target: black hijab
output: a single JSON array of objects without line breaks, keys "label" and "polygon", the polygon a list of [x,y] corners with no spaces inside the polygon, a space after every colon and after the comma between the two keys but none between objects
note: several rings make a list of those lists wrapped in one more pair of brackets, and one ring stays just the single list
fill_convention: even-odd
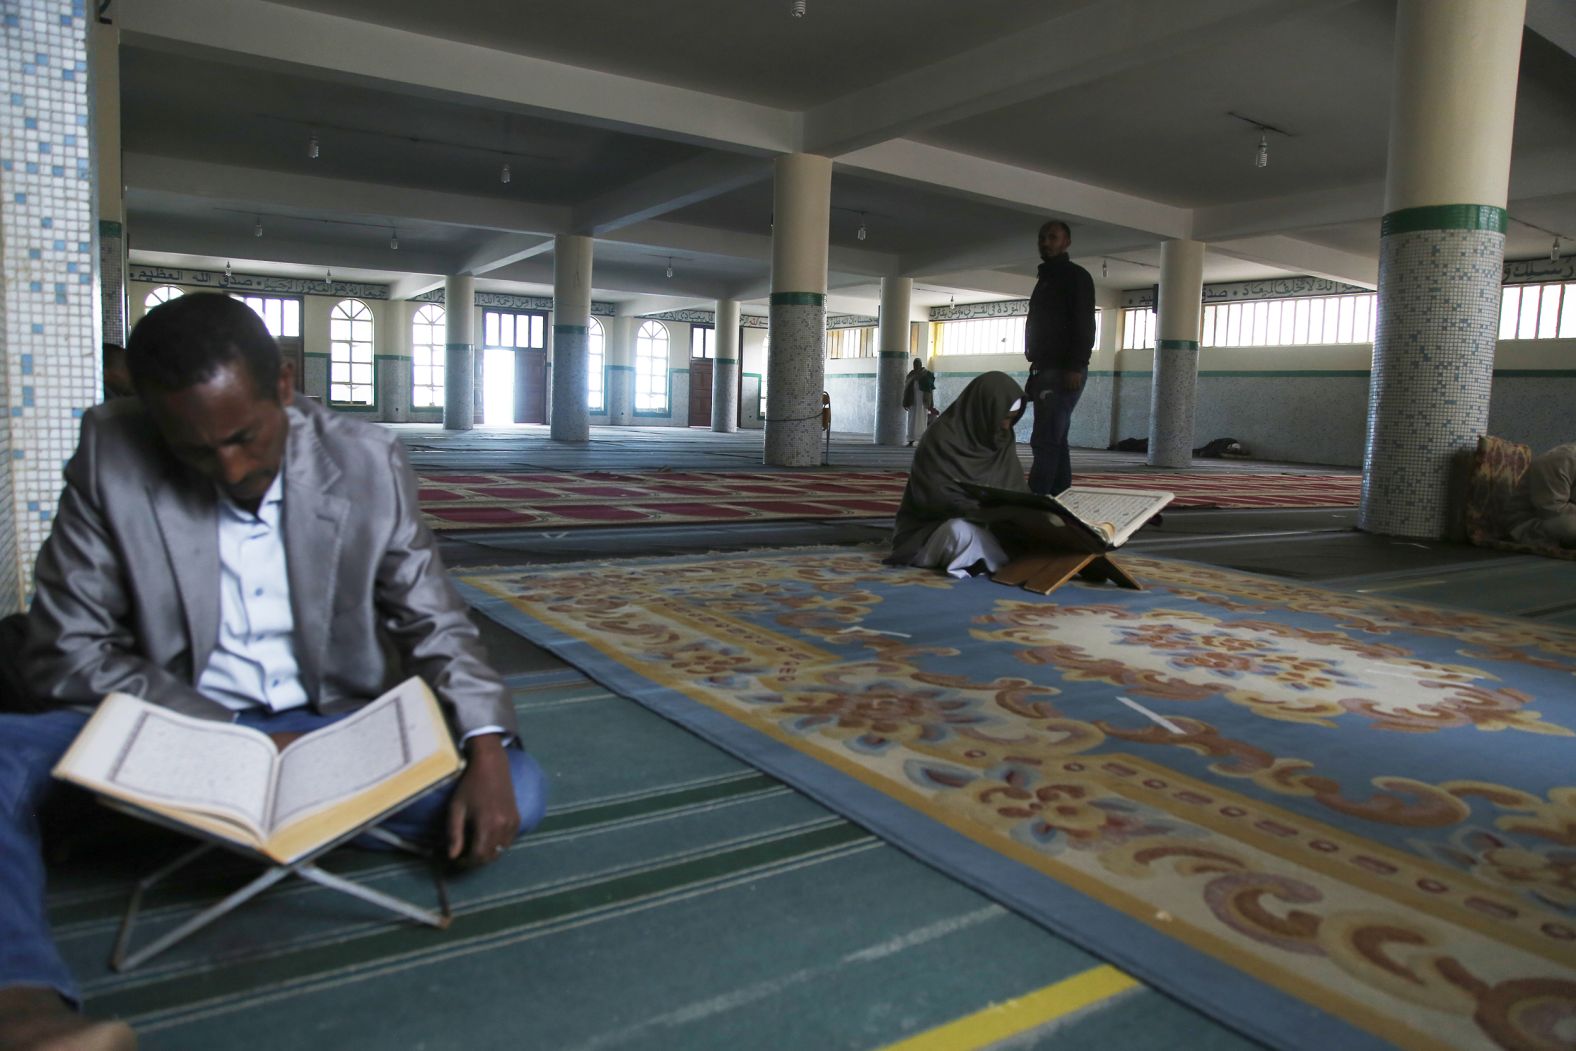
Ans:
[{"label": "black hijab", "polygon": [[1028,491],[1024,472],[1017,455],[1014,431],[1000,427],[1004,418],[1021,416],[1023,392],[1017,382],[1003,372],[989,372],[976,377],[926,431],[919,443],[894,526],[892,564],[907,564],[945,520],[970,515],[979,505],[956,484],[961,480],[1006,489]]}]

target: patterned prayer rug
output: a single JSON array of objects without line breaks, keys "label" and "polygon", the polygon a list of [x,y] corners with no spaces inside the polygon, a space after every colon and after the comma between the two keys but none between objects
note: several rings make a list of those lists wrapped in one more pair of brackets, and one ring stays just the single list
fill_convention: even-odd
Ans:
[{"label": "patterned prayer rug", "polygon": [[[422,473],[419,503],[429,526],[435,530],[563,528],[567,527],[765,520],[891,517],[895,514],[907,479],[906,471],[653,472],[543,472],[524,474],[458,473]],[[1077,475],[1077,485],[1171,490],[1178,495],[1172,506],[1180,508],[1276,508],[1356,505],[1360,494],[1360,475],[1334,475],[1114,472]]]},{"label": "patterned prayer rug", "polygon": [[1074,583],[1045,598],[980,580],[881,566],[872,550],[805,550],[471,572],[461,584],[476,606],[604,682],[786,780],[907,850],[1220,1020],[1274,1045],[1297,1048],[1570,1048],[1576,1016],[1576,632],[1548,625],[1317,589],[1184,562],[1123,558],[1146,592]]}]

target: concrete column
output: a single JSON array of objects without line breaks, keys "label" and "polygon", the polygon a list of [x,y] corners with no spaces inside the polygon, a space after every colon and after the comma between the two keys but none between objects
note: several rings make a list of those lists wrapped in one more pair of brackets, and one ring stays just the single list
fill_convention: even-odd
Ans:
[{"label": "concrete column", "polygon": [[555,238],[554,261],[554,292],[551,436],[555,441],[584,442],[589,440],[587,365],[588,330],[590,314],[593,243],[591,238],[583,235],[560,235]]},{"label": "concrete column", "polygon": [[100,352],[102,313],[95,283],[95,187],[81,175],[96,170],[95,143],[84,131],[90,116],[88,63],[87,24],[83,5],[64,0],[32,0],[4,5],[6,62],[0,64],[0,100],[5,100],[5,156],[18,159],[0,170],[0,244],[4,248],[5,274],[0,286],[0,615],[23,609],[31,593],[34,561],[57,509],[63,461],[77,443],[81,413],[102,399]]},{"label": "concrete column", "polygon": [[445,281],[445,324],[446,332],[444,429],[471,430],[480,417],[476,402],[480,387],[476,375],[478,360],[474,337],[474,319],[475,303],[474,278],[471,274],[450,275]]},{"label": "concrete column", "polygon": [[605,332],[605,349],[607,364],[607,400],[609,423],[616,426],[628,426],[634,423],[634,342],[640,319],[626,316],[618,316],[608,320]]},{"label": "concrete column", "polygon": [[102,341],[125,345],[128,328],[128,311],[126,281],[126,239],[122,168],[119,57],[120,36],[118,27],[92,20],[88,37],[92,87],[92,121],[97,177],[99,284],[102,319]]},{"label": "concrete column", "polygon": [[1198,362],[1204,243],[1190,240],[1173,240],[1162,243],[1157,329],[1152,380],[1148,464],[1152,466],[1184,468],[1191,466]]},{"label": "concrete column", "polygon": [[1449,532],[1448,495],[1452,457],[1472,447],[1487,425],[1501,296],[1508,175],[1525,0],[1401,0],[1398,7],[1385,210],[1381,230],[1377,328],[1371,375],[1360,528],[1376,533],[1425,538],[1441,538]]},{"label": "concrete column", "polygon": [[883,277],[881,281],[880,338],[874,429],[874,442],[879,445],[902,446],[905,440],[906,411],[900,406],[905,380],[910,367],[910,315],[912,292],[912,279],[903,277]]},{"label": "concrete column", "polygon": [[1116,361],[1119,348],[1121,297],[1119,290],[1097,287],[1095,297],[1101,320],[1099,339],[1091,359],[1089,376],[1086,380],[1087,389],[1080,400],[1079,413],[1094,412],[1103,422],[1098,433],[1103,439],[1097,442],[1100,447],[1112,445],[1118,440],[1118,421],[1120,413],[1119,378],[1116,372]]},{"label": "concrete column", "polygon": [[715,332],[712,403],[712,431],[732,434],[738,429],[738,405],[740,358],[740,303],[736,300],[718,300],[715,309]]},{"label": "concrete column", "polygon": [[773,258],[767,374],[767,416],[764,439],[764,462],[770,465],[803,466],[820,464],[822,451],[821,402],[825,379],[825,336],[829,209],[832,162],[827,158],[803,153],[779,157],[775,163]]}]

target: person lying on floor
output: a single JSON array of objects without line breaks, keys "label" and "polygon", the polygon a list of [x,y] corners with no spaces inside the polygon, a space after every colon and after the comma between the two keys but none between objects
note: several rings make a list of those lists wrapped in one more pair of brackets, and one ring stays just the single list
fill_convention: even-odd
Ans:
[{"label": "person lying on floor", "polygon": [[383,827],[468,866],[489,863],[542,817],[543,773],[521,746],[507,689],[491,666],[417,509],[415,477],[391,432],[293,397],[293,374],[261,320],[247,305],[220,294],[189,294],[154,308],[130,335],[127,361],[137,395],[88,410],[52,530],[38,557],[23,669],[42,712],[0,714],[0,1047],[133,1047],[130,1028],[76,1015],[77,989],[46,924],[39,814],[77,790],[51,780],[50,771],[104,695],[117,690],[191,716],[241,722],[270,734],[278,744],[343,718],[408,674],[420,674],[436,693],[469,761],[458,781],[422,796]]},{"label": "person lying on floor", "polygon": [[1024,411],[1023,390],[1009,375],[992,371],[976,377],[926,431],[919,442],[894,526],[892,553],[886,563],[938,568],[960,578],[982,566],[985,572],[993,572],[1009,560],[1000,542],[983,522],[978,502],[961,491],[958,481],[1028,492],[1025,474],[1017,454],[1014,427]]},{"label": "person lying on floor", "polygon": [[1512,534],[1516,542],[1534,545],[1549,544],[1576,549],[1576,443],[1566,443],[1534,457],[1521,481],[1529,506],[1526,520],[1514,527]]}]

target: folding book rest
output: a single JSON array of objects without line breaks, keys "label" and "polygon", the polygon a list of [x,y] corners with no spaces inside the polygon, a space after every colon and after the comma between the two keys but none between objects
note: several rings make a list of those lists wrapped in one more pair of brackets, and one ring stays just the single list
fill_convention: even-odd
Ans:
[{"label": "folding book rest", "polygon": [[1098,570],[1108,579],[1125,588],[1142,591],[1141,585],[1106,555],[1101,553],[1059,552],[1047,555],[1043,554],[1021,556],[996,571],[992,576],[994,582],[1023,588],[1041,594],[1049,594],[1062,584],[1087,568]]},{"label": "folding book rest", "polygon": [[[445,930],[453,918],[439,859],[434,861],[433,874],[439,910],[425,909],[321,869],[313,862],[359,835],[366,834],[400,850],[425,856],[429,854],[395,835],[374,826],[389,815],[384,813],[287,865],[238,843],[208,834],[145,809],[100,796],[100,801],[111,807],[174,830],[208,840],[138,882],[120,926],[108,965],[117,972],[129,971],[190,936],[287,877],[294,875],[377,906],[419,923]],[[144,894],[159,882],[218,847],[268,866],[264,872],[242,887],[136,951],[130,951],[131,936]]]}]

